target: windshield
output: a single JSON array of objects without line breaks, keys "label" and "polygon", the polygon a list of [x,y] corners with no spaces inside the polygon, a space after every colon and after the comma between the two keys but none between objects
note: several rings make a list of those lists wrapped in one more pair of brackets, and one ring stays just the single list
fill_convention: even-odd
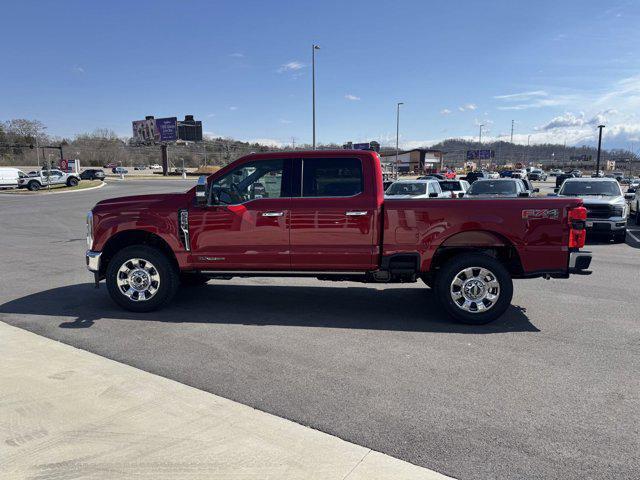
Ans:
[{"label": "windshield", "polygon": [[584,196],[588,195],[607,196],[620,196],[621,192],[617,182],[609,181],[573,181],[564,183],[560,192],[561,195],[573,195]]},{"label": "windshield", "polygon": [[400,182],[396,182],[391,185],[386,192],[387,195],[408,195],[413,196],[426,194],[427,184],[423,183]]},{"label": "windshield", "polygon": [[469,195],[492,194],[499,194],[503,195],[508,194],[516,194],[516,186],[515,182],[509,181],[478,181],[473,183],[467,193]]},{"label": "windshield", "polygon": [[463,190],[460,184],[460,182],[456,181],[450,181],[448,182],[439,182],[441,187],[442,191],[458,191]]}]

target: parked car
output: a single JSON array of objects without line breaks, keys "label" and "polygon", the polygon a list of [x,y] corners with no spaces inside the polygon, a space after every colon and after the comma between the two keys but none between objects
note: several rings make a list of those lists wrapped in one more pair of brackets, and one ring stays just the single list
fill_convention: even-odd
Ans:
[{"label": "parked car", "polygon": [[554,177],[564,173],[562,170],[558,169],[554,169],[549,172],[549,176],[550,176]]},{"label": "parked car", "polygon": [[619,182],[624,178],[624,173],[619,171],[614,171],[612,174],[615,179]]},{"label": "parked car", "polygon": [[32,191],[37,191],[44,187],[51,185],[66,185],[70,187],[78,185],[80,181],[80,175],[73,173],[66,173],[56,169],[49,170],[42,170],[37,173],[37,175],[23,177],[18,180],[18,188],[26,188]]},{"label": "parked car", "polygon": [[459,197],[465,193],[469,189],[470,185],[466,180],[440,180],[439,183],[442,190],[445,194],[449,194],[453,198]]},{"label": "parked car", "polygon": [[416,180],[399,180],[391,184],[391,185],[385,192],[385,197],[397,199],[402,198],[441,198],[449,196],[444,194],[438,180],[434,179],[418,179]]},{"label": "parked car", "polygon": [[149,168],[154,170],[158,169],[161,169],[162,167],[158,164],[151,164]]},{"label": "parked car", "polygon": [[433,173],[422,176],[420,176],[419,175],[418,180],[426,180],[430,179],[439,180],[444,180],[445,178],[446,177],[442,174],[436,173]]},{"label": "parked car", "polygon": [[179,174],[186,173],[188,169],[180,167],[176,167],[175,169],[174,167],[174,172]]},{"label": "parked car", "polygon": [[633,219],[636,225],[640,225],[640,186],[636,185],[637,186],[630,186],[625,194],[625,199],[628,203],[629,207],[629,217]]},{"label": "parked car", "polygon": [[101,169],[87,169],[80,173],[80,179],[85,180],[104,180],[105,178],[105,174],[103,170]]},{"label": "parked car", "polygon": [[[512,302],[513,278],[555,277],[566,278],[573,273],[588,274],[592,254],[579,250],[584,246],[583,223],[586,213],[579,198],[432,200],[383,198],[379,158],[373,151],[326,151],[259,153],[240,158],[208,177],[201,177],[196,186],[183,193],[159,194],[106,199],[98,203],[87,215],[87,265],[97,284],[104,279],[112,299],[123,308],[144,313],[163,307],[175,296],[181,280],[192,284],[218,278],[261,276],[305,276],[326,280],[369,283],[414,282],[421,279],[432,288],[445,313],[462,322],[481,325],[502,316]],[[259,181],[272,195],[268,198],[250,199],[251,185]]]},{"label": "parked car", "polygon": [[604,172],[600,170],[596,172],[595,172],[590,176],[593,178],[603,178],[604,176]]},{"label": "parked car", "polygon": [[543,170],[539,169],[532,169],[528,174],[528,179],[538,181],[546,181],[547,179],[547,175]]},{"label": "parked car", "polygon": [[571,178],[576,178],[576,176],[572,173],[565,173],[558,175],[556,178],[556,188],[557,188],[561,187],[565,180]]},{"label": "parked car", "polygon": [[135,165],[134,168],[134,170],[145,170],[147,169],[146,165]]},{"label": "parked car", "polygon": [[500,174],[497,172],[491,171],[493,172],[488,172],[488,178],[492,179],[496,179],[500,178]]},{"label": "parked car", "polygon": [[569,171],[573,176],[575,178],[581,178],[583,174],[581,170],[575,169],[573,169]]},{"label": "parked car", "polygon": [[490,177],[489,173],[485,171],[472,171],[467,174],[466,177],[461,178],[465,180],[470,184],[471,184],[475,182],[476,180],[481,179],[489,179]]},{"label": "parked car", "polygon": [[520,179],[524,186],[526,191],[527,191],[532,195],[539,192],[539,188],[534,187],[533,184],[530,179]]},{"label": "parked car", "polygon": [[15,188],[19,186],[19,179],[29,176],[22,171],[16,168],[10,167],[0,167],[0,188]]},{"label": "parked car", "polygon": [[103,168],[108,169],[112,169],[116,167],[118,167],[118,163],[112,162],[111,162],[104,165],[103,164]]},{"label": "parked car", "polygon": [[522,180],[521,179],[507,178],[503,178],[501,179],[487,179],[479,180],[473,183],[465,194],[465,197],[487,196],[496,197],[527,197],[531,196],[531,192],[527,190]]},{"label": "parked car", "polygon": [[456,172],[452,170],[449,170],[444,173],[444,175],[445,179],[452,180],[456,179]]},{"label": "parked car", "polygon": [[115,174],[121,175],[126,174],[128,174],[128,170],[126,168],[119,166],[112,168],[112,173]]},{"label": "parked car", "polygon": [[626,219],[628,212],[628,207],[624,196],[621,191],[619,183],[615,179],[601,178],[568,178],[560,188],[554,189],[559,196],[583,198],[584,205],[587,210],[586,223],[586,229],[595,233],[609,234],[615,242],[624,242],[626,238]]}]

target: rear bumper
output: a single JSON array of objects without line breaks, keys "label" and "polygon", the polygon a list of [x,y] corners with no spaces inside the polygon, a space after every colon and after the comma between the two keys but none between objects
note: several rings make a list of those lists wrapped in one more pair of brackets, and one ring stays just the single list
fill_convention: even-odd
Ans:
[{"label": "rear bumper", "polygon": [[94,272],[99,272],[100,268],[100,264],[101,252],[97,252],[89,250],[86,253],[86,260],[87,270]]},{"label": "rear bumper", "polygon": [[588,269],[590,265],[592,258],[591,252],[585,251],[578,251],[576,252],[571,252],[569,259],[569,273],[574,274],[580,274],[587,275],[592,273]]}]

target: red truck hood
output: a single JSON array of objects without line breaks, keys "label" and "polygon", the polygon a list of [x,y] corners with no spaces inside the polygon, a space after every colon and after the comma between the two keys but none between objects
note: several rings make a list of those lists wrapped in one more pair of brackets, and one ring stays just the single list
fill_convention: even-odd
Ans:
[{"label": "red truck hood", "polygon": [[120,197],[102,200],[96,204],[94,210],[127,209],[127,210],[136,209],[158,208],[164,206],[174,206],[177,208],[183,208],[187,203],[189,198],[188,193],[168,193],[164,194],[158,194],[140,195]]}]

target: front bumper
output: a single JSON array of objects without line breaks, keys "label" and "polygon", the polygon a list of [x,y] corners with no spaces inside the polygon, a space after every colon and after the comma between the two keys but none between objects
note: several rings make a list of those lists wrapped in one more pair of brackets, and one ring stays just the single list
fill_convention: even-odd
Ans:
[{"label": "front bumper", "polygon": [[89,271],[94,272],[99,272],[100,268],[100,264],[101,252],[97,252],[89,250],[86,253],[86,264]]},{"label": "front bumper", "polygon": [[596,232],[601,232],[605,233],[618,231],[626,229],[627,223],[625,217],[613,217],[608,219],[588,218],[586,220],[586,227],[587,231]]},{"label": "front bumper", "polygon": [[577,251],[575,252],[570,252],[569,263],[569,273],[574,274],[590,275],[592,272],[588,270],[592,259],[592,254],[588,251]]}]

